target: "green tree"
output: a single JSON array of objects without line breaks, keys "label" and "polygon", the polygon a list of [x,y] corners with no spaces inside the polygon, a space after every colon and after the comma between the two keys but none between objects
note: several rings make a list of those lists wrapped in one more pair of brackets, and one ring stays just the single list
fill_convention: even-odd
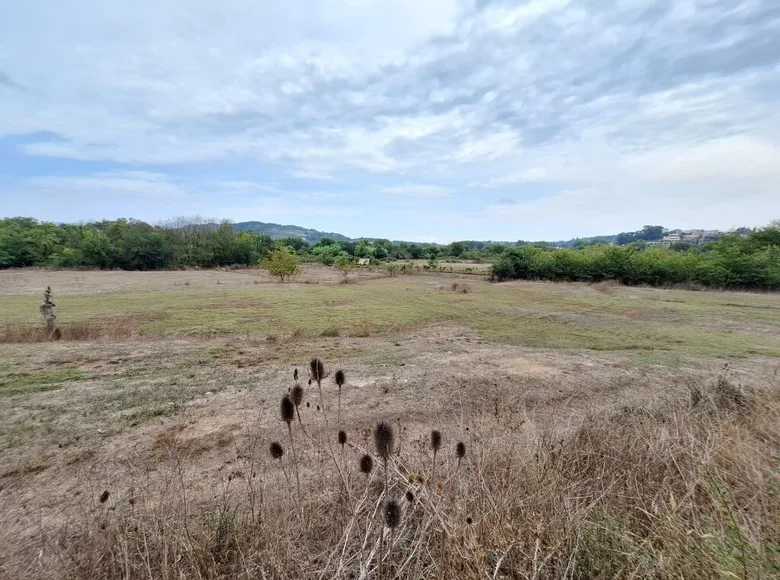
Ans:
[{"label": "green tree", "polygon": [[338,270],[342,273],[344,281],[348,281],[349,275],[354,269],[356,265],[352,258],[349,254],[345,253],[341,253],[335,258],[334,265]]},{"label": "green tree", "polygon": [[287,248],[282,248],[272,252],[271,254],[260,262],[260,267],[268,271],[271,275],[279,277],[281,282],[283,282],[293,276],[298,274],[300,270],[300,262],[298,256]]}]

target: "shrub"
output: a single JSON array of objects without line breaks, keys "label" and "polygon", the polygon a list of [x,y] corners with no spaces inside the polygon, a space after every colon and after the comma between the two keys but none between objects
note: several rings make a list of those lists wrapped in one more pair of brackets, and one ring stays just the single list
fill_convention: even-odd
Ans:
[{"label": "shrub", "polygon": [[266,258],[259,263],[260,267],[268,271],[271,275],[279,277],[282,282],[300,272],[300,262],[298,256],[291,252],[285,248],[274,251]]}]

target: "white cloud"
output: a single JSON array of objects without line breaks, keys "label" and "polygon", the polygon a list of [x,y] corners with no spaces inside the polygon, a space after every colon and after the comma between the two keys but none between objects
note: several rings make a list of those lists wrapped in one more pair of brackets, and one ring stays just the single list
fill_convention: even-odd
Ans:
[{"label": "white cloud", "polygon": [[[297,0],[294,5],[246,0],[177,2],[144,0],[96,8],[86,0],[57,4],[33,0],[8,4],[0,21],[0,154],[4,137],[27,135],[7,151],[42,164],[38,180],[25,186],[43,196],[59,188],[83,199],[107,195],[199,199],[211,216],[234,207],[221,204],[226,197],[251,209],[253,196],[279,196],[291,212],[304,194],[337,212],[339,203],[375,203],[374,193],[441,204],[463,216],[476,211],[478,197],[498,193],[520,200],[533,196],[532,207],[509,206],[524,214],[547,203],[573,203],[570,191],[586,191],[594,209],[580,213],[609,230],[627,229],[624,220],[643,220],[645,197],[670,200],[648,210],[682,220],[691,210],[704,220],[712,208],[746,218],[774,211],[780,134],[780,7],[771,2],[637,0],[615,3],[562,0],[491,2],[468,0]],[[94,173],[105,162],[152,169],[163,177]],[[46,178],[48,159],[86,161],[73,167],[71,178]],[[736,191],[764,208],[730,208]],[[488,223],[476,226],[464,218],[462,228],[482,228],[465,237],[493,236]],[[40,199],[16,199],[14,207],[33,213]],[[235,166],[258,168],[233,179],[225,173]],[[350,193],[346,200],[329,190],[337,183]],[[196,165],[199,180],[163,176],[186,175]],[[704,196],[713,200],[702,210]]]},{"label": "white cloud", "polygon": [[319,171],[310,169],[301,169],[299,170],[295,170],[290,173],[291,176],[300,179],[319,181],[336,181],[334,176],[323,171]]},{"label": "white cloud", "polygon": [[25,182],[25,187],[37,192],[72,200],[80,198],[90,199],[94,196],[99,196],[104,199],[121,198],[156,199],[156,200],[186,197],[186,192],[165,174],[142,171],[118,171],[94,174],[90,176],[42,177],[31,178]]},{"label": "white cloud", "polygon": [[548,171],[540,167],[536,167],[514,172],[504,175],[495,177],[485,181],[472,182],[471,187],[497,188],[534,183],[544,182],[548,177]]},{"label": "white cloud", "polygon": [[404,185],[381,187],[380,192],[386,195],[411,198],[446,198],[451,196],[453,190],[439,186],[423,184],[406,184]]}]

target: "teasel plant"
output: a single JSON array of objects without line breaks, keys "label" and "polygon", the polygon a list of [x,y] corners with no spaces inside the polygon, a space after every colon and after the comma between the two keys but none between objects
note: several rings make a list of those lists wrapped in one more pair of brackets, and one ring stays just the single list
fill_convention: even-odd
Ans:
[{"label": "teasel plant", "polygon": [[384,521],[381,528],[380,537],[379,566],[379,580],[382,580],[383,576],[384,544],[384,530],[385,526],[391,529],[391,536],[390,547],[388,551],[388,555],[394,543],[395,530],[399,525],[401,517],[401,508],[399,504],[396,500],[392,499],[385,502],[383,517]]},{"label": "teasel plant", "polygon": [[435,475],[436,464],[436,460],[437,454],[441,447],[442,441],[442,436],[440,431],[436,430],[432,430],[430,436],[430,441],[431,447],[433,451],[433,461],[432,468],[431,483],[434,483]]},{"label": "teasel plant", "polygon": [[388,485],[388,461],[393,452],[395,443],[395,438],[393,428],[389,423],[383,421],[376,424],[373,435],[377,455],[382,459],[384,470],[384,493],[387,497]]},{"label": "teasel plant", "polygon": [[374,460],[370,454],[365,454],[360,458],[359,468],[362,473],[368,478],[373,469]]},{"label": "teasel plant", "polygon": [[316,382],[320,396],[322,410],[325,419],[326,429],[329,429],[327,414],[322,391],[322,382],[327,376],[324,363],[320,358],[312,358],[309,364],[310,385],[312,381]]},{"label": "teasel plant", "polygon": [[296,481],[296,485],[298,496],[299,505],[302,505],[302,499],[300,487],[299,472],[291,424],[295,416],[295,406],[292,399],[289,395],[283,395],[280,405],[280,409],[281,419],[287,423],[293,462],[295,470]]},{"label": "teasel plant", "polygon": [[290,393],[290,397],[294,405],[296,414],[300,425],[303,430],[303,425],[300,414],[300,406],[302,405],[304,396],[304,390],[302,386],[298,383],[292,388]]},{"label": "teasel plant", "polygon": [[340,369],[336,371],[334,379],[338,387],[338,407],[337,422],[340,426],[340,417],[341,399],[341,395],[342,387],[345,383],[346,380],[344,371]]},{"label": "teasel plant", "polygon": [[456,445],[456,456],[458,460],[457,467],[460,468],[461,463],[466,454],[466,447],[464,442],[460,441]]},{"label": "teasel plant", "polygon": [[279,460],[286,482],[287,480],[288,489],[292,496],[290,480],[286,470],[282,461],[282,459],[285,453],[284,449],[280,442],[275,441],[270,444],[269,449],[270,454],[273,459]]}]

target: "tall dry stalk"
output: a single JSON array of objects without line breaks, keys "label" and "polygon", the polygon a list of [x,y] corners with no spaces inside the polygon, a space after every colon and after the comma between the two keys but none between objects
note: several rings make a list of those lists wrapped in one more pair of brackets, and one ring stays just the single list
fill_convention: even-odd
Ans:
[{"label": "tall dry stalk", "polygon": [[433,462],[432,469],[431,482],[433,483],[435,479],[436,459],[438,451],[441,447],[442,441],[442,436],[440,431],[436,430],[432,430],[430,436],[431,447],[433,451]]},{"label": "tall dry stalk", "polygon": [[384,520],[381,528],[380,537],[379,568],[379,580],[383,578],[384,544],[384,530],[385,526],[391,529],[391,537],[390,550],[394,544],[394,540],[395,530],[400,522],[400,506],[396,500],[390,500],[385,503]]},{"label": "tall dry stalk", "polygon": [[282,420],[287,423],[289,437],[296,477],[296,484],[299,504],[302,508],[302,499],[300,487],[299,470],[291,424],[295,416],[295,406],[289,395],[285,395],[282,399],[280,405],[280,412]]},{"label": "tall dry stalk", "polygon": [[338,409],[337,422],[340,426],[340,419],[341,397],[342,387],[345,383],[345,374],[343,370],[339,369],[335,374],[335,381],[338,387]]},{"label": "tall dry stalk", "polygon": [[315,358],[310,361],[310,376],[317,384],[322,408],[326,426],[326,430],[329,430],[329,426],[326,408],[322,391],[322,382],[326,376],[325,366],[322,360],[318,358]]},{"label": "tall dry stalk", "polygon": [[375,426],[374,433],[374,441],[377,455],[382,458],[384,470],[384,493],[387,497],[388,485],[388,461],[390,456],[393,452],[395,439],[392,426],[388,423],[382,421]]}]

